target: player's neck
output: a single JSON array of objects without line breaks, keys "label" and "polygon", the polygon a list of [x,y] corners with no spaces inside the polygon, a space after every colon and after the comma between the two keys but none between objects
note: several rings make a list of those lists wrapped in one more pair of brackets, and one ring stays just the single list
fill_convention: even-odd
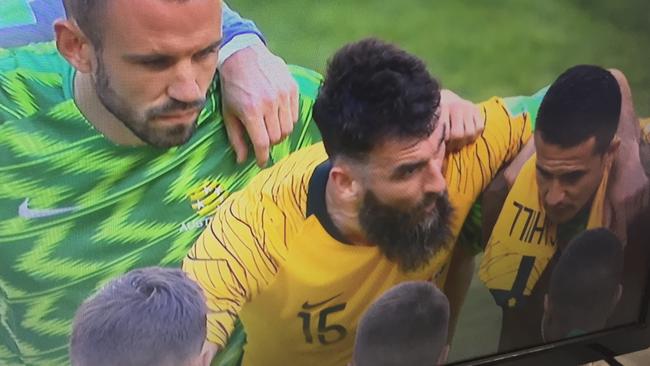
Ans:
[{"label": "player's neck", "polygon": [[106,138],[117,145],[135,146],[146,144],[136,136],[102,104],[97,94],[93,80],[89,74],[77,72],[74,81],[74,96],[75,102],[81,112],[91,125]]},{"label": "player's neck", "polygon": [[356,204],[345,200],[335,194],[335,189],[332,182],[328,178],[325,197],[327,212],[333,223],[342,235],[346,238],[348,242],[354,245],[365,246],[370,246],[362,229],[359,222],[358,211]]}]

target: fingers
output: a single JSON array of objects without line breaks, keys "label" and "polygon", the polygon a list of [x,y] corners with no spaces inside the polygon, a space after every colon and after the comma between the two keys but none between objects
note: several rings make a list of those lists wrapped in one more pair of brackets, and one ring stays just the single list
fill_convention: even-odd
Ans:
[{"label": "fingers", "polygon": [[464,118],[464,111],[460,108],[450,108],[450,142],[448,145],[449,151],[457,151],[466,144],[466,136],[465,132],[466,128],[466,124]]},{"label": "fingers", "polygon": [[484,119],[478,106],[474,105],[473,108],[472,119],[474,123],[475,129],[475,134],[474,139],[478,138],[483,132],[485,127],[485,119]]},{"label": "fingers", "polygon": [[246,128],[250,139],[252,143],[258,166],[265,167],[268,161],[271,145],[269,135],[267,131],[267,128],[275,123],[277,128],[279,129],[279,125],[277,119],[277,113],[274,122],[265,124],[265,123],[262,117],[255,118],[251,118],[243,123]]},{"label": "fingers", "polygon": [[228,138],[235,153],[237,163],[241,163],[245,161],[247,157],[248,147],[244,138],[244,130],[242,125],[240,121],[231,113],[224,109],[223,116],[225,126]]},{"label": "fingers", "polygon": [[293,129],[294,124],[296,120],[292,115],[296,114],[293,110],[291,92],[290,87],[288,91],[279,91],[279,102],[278,113],[280,125],[281,133],[280,141],[284,140],[285,138],[289,136]]},{"label": "fingers", "polygon": [[299,117],[299,96],[298,85],[292,77],[290,81],[289,100],[289,104],[291,115],[291,119],[294,125],[298,121]]},{"label": "fingers", "polygon": [[266,125],[267,134],[271,145],[274,145],[280,142],[283,138],[282,133],[282,129],[280,123],[280,115],[283,102],[278,103],[278,102],[274,97],[273,100],[270,99],[264,103],[262,112],[264,124]]},{"label": "fingers", "polygon": [[441,104],[439,108],[441,108],[439,110],[440,114],[439,115],[438,122],[444,130],[444,136],[443,134],[444,141],[448,142],[449,140],[450,132],[449,109],[447,105],[445,104]]},{"label": "fingers", "polygon": [[229,138],[237,155],[238,162],[242,162],[246,157],[244,139],[247,132],[253,147],[258,165],[264,166],[269,158],[270,147],[281,142],[290,135],[299,117],[299,99],[298,86],[291,74],[288,67],[282,59],[272,54],[264,45],[248,47],[233,54],[221,67],[222,96],[224,115],[227,110],[233,111],[225,121]]}]

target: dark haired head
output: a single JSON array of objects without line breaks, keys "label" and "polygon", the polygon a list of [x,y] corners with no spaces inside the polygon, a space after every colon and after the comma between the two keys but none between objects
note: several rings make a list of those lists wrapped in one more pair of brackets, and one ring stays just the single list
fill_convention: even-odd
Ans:
[{"label": "dark haired head", "polygon": [[200,356],[206,333],[206,306],[202,290],[179,269],[151,267],[131,271],[125,275],[111,281],[94,296],[88,299],[81,305],[76,314],[70,344],[70,358],[73,366],[115,366],[180,365]]},{"label": "dark haired head", "polygon": [[544,331],[546,340],[553,340],[562,338],[576,331],[588,332],[602,329],[617,302],[620,295],[620,284],[622,279],[623,263],[623,248],[621,242],[613,233],[606,229],[600,228],[585,231],[570,242],[562,254],[551,276],[547,298],[548,308],[545,317]]},{"label": "dark haired head", "polygon": [[345,46],[335,54],[329,62],[326,75],[313,109],[313,117],[320,130],[327,153],[333,159],[341,155],[357,159],[361,159],[386,138],[424,138],[430,135],[434,128],[436,121],[435,112],[439,103],[440,96],[438,83],[428,72],[424,63],[416,57],[392,45],[376,39],[370,38]]},{"label": "dark haired head", "polygon": [[536,132],[540,133],[544,142],[564,148],[576,146],[592,137],[596,139],[595,152],[602,154],[607,150],[617,130],[621,106],[621,93],[615,77],[607,70],[597,66],[587,65],[579,65],[570,68],[558,77],[548,90],[540,106],[536,123]]},{"label": "dark haired head", "polygon": [[449,318],[449,304],[445,295],[429,282],[405,282],[394,287],[385,293],[368,308],[360,321],[355,341],[354,358],[354,366],[430,366],[438,363],[447,342],[447,330]]}]

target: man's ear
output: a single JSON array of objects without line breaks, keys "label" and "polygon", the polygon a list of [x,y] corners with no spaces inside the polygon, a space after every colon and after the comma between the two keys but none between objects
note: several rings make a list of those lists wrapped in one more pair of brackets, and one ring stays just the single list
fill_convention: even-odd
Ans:
[{"label": "man's ear", "polygon": [[329,178],[333,184],[332,185],[336,192],[338,197],[347,202],[359,202],[362,197],[362,186],[360,183],[359,179],[354,172],[350,164],[343,162],[334,164],[330,172],[330,176]]},{"label": "man's ear", "polygon": [[88,73],[92,72],[92,61],[95,51],[89,39],[85,36],[76,23],[72,20],[67,20],[59,19],[54,24],[54,28],[57,48],[60,53],[74,68],[83,73]]},{"label": "man's ear", "polygon": [[623,288],[622,284],[619,283],[617,287],[616,292],[611,305],[610,311],[610,315],[611,315],[618,304],[622,296],[623,292]]},{"label": "man's ear", "polygon": [[607,148],[605,152],[605,161],[608,165],[613,163],[617,153],[621,144],[621,138],[617,135],[615,135]]}]

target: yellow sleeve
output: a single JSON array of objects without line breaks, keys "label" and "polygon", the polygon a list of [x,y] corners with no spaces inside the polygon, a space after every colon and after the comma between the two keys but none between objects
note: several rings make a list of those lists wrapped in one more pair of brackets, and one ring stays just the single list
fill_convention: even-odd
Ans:
[{"label": "yellow sleeve", "polygon": [[183,270],[200,285],[204,292],[208,306],[208,340],[222,347],[226,344],[242,306],[270,284],[278,270],[278,262],[286,252],[286,244],[283,230],[277,229],[282,219],[278,214],[279,210],[275,202],[261,188],[260,179],[255,179],[247,188],[234,194],[218,208],[210,224],[199,238],[183,261]]},{"label": "yellow sleeve", "polygon": [[502,99],[495,97],[479,105],[485,122],[485,128],[480,137],[472,144],[467,146],[456,153],[450,154],[447,161],[446,178],[450,189],[467,198],[470,205],[492,180],[503,165],[513,159],[523,147],[531,136],[531,126],[528,114],[524,113],[515,116],[511,116]]},{"label": "yellow sleeve", "polygon": [[316,144],[293,153],[272,167],[262,171],[242,190],[233,194],[218,207],[211,222],[188,253],[183,262],[183,270],[202,287],[208,304],[208,340],[222,347],[226,344],[238,315],[244,304],[253,300],[273,282],[278,271],[285,261],[289,250],[288,244],[301,227],[306,207],[308,182],[315,167],[327,158],[322,144]]}]

